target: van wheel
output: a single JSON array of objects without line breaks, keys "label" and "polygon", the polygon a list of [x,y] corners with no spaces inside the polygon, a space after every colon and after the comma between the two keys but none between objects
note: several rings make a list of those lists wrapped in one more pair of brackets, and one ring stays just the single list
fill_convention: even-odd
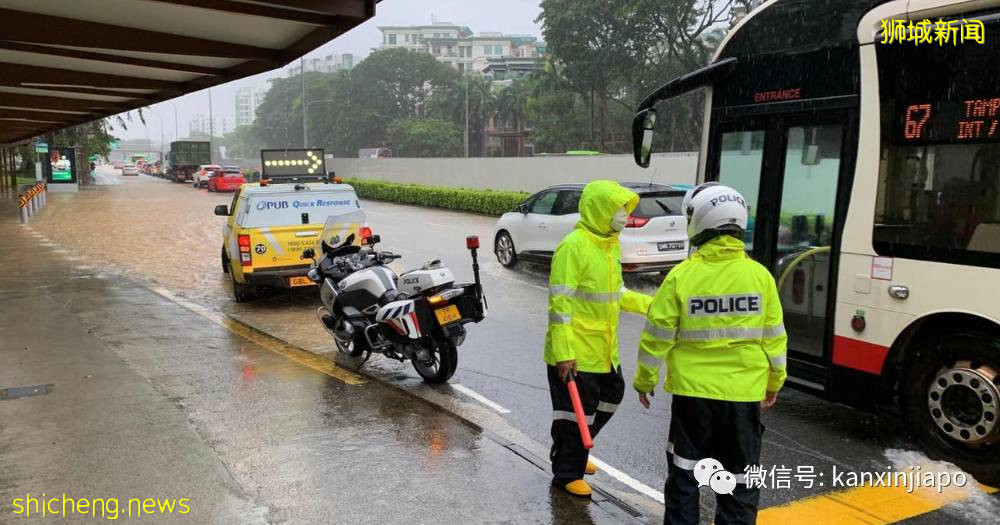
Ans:
[{"label": "van wheel", "polygon": [[230,263],[229,259],[225,251],[224,245],[221,251],[221,262],[223,273],[226,274],[230,273],[230,266],[229,268]]},{"label": "van wheel", "polygon": [[446,382],[456,371],[458,358],[457,349],[450,341],[442,337],[435,336],[430,338],[424,343],[420,343],[427,352],[427,358],[422,360],[415,356],[412,361],[414,368],[425,382],[434,384]]},{"label": "van wheel", "polygon": [[231,275],[233,287],[234,298],[237,303],[242,303],[250,301],[254,298],[255,292],[255,288],[253,285],[237,282],[234,276]]},{"label": "van wheel", "polygon": [[919,444],[931,456],[952,462],[984,483],[993,484],[1000,482],[1000,338],[979,331],[970,331],[948,334],[933,334],[922,343],[908,368],[902,390],[905,415]]}]

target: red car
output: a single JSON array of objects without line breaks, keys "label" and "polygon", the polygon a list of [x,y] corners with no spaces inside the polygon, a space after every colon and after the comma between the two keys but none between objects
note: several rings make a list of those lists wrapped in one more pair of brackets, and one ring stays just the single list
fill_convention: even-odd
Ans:
[{"label": "red car", "polygon": [[212,192],[235,191],[246,182],[244,177],[238,167],[226,167],[214,170],[209,177],[207,185],[208,191]]}]

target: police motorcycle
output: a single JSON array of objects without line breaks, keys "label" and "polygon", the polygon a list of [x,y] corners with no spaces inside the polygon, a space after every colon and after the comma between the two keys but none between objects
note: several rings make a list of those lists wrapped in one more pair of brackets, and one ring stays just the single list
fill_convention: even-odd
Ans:
[{"label": "police motorcycle", "polygon": [[401,361],[410,360],[417,373],[428,383],[446,382],[455,373],[458,358],[457,349],[466,339],[465,324],[481,322],[485,317],[487,305],[480,281],[477,257],[478,237],[466,239],[473,258],[474,283],[456,284],[454,274],[438,260],[429,261],[417,270],[402,271],[392,268],[401,255],[375,249],[381,238],[377,234],[359,242],[356,235],[364,218],[331,217],[324,229],[319,257],[312,248],[305,249],[301,258],[314,260],[307,277],[319,285],[322,305],[317,311],[317,316],[341,353],[356,358],[363,356],[362,366],[373,353]]}]

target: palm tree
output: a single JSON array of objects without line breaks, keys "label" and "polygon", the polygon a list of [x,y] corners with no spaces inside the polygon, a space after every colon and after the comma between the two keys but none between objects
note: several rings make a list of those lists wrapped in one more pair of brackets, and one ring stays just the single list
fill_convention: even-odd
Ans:
[{"label": "palm tree", "polygon": [[514,79],[511,84],[502,89],[497,95],[496,102],[496,121],[504,123],[514,128],[518,131],[521,131],[525,122],[525,117],[527,110],[528,95],[529,85],[524,79]]}]

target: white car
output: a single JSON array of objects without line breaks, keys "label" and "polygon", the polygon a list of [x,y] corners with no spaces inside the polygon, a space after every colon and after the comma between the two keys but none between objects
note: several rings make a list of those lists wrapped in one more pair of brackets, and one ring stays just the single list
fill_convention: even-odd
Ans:
[{"label": "white car", "polygon": [[126,164],[122,166],[122,176],[138,176],[138,171],[136,165],[132,164]]},{"label": "white car", "polygon": [[198,171],[194,173],[193,188],[208,188],[208,182],[213,173],[217,171],[223,171],[220,165],[200,165]]},{"label": "white car", "polygon": [[[640,196],[640,203],[629,218],[627,224],[620,237],[622,267],[624,272],[646,272],[667,271],[687,257],[688,251],[687,224],[680,208],[688,187],[641,183],[622,183]],[[534,194],[512,211],[501,216],[495,227],[494,252],[502,266],[511,267],[520,259],[538,262],[549,262],[562,238],[572,231],[579,219],[578,204],[585,184],[565,184],[551,187]]]}]

